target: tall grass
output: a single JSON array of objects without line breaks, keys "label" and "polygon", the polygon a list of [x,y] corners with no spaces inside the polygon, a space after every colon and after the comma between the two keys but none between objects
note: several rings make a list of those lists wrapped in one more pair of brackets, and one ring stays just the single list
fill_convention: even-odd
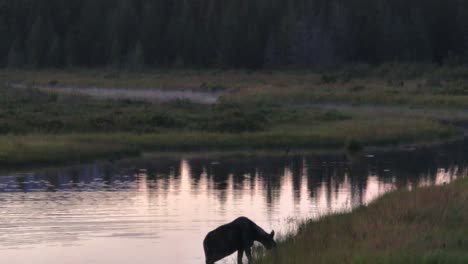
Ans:
[{"label": "tall grass", "polygon": [[27,135],[10,135],[0,136],[0,164],[7,165],[34,163],[47,163],[70,161],[79,161],[126,154],[136,154],[142,151],[180,151],[245,150],[272,150],[303,149],[316,150],[333,149],[337,150],[344,148],[348,141],[352,139],[364,145],[378,145],[385,146],[408,142],[422,142],[445,138],[456,135],[457,131],[452,128],[427,120],[395,120],[390,119],[377,121],[370,120],[356,121],[347,120],[321,125],[311,129],[306,127],[298,128],[294,127],[280,128],[262,132],[226,133],[195,131],[167,131],[163,133],[142,134],[126,133],[90,133],[51,135],[39,135],[35,134]]},{"label": "tall grass", "polygon": [[254,263],[259,264],[346,263],[468,263],[468,179],[461,179],[447,186],[418,189],[412,191],[402,190],[386,195],[382,198],[368,207],[362,207],[349,214],[339,214],[308,222],[301,226],[297,235],[291,236],[280,242],[276,252],[259,257]]},{"label": "tall grass", "polygon": [[27,135],[23,136],[0,136],[0,165],[6,166],[25,165],[40,165],[62,163],[88,161],[93,159],[97,159],[117,157],[124,155],[135,155],[139,153],[136,149],[118,142],[108,143],[97,140],[82,140],[72,135],[63,136],[45,135]]},{"label": "tall grass", "polygon": [[[437,122],[455,118],[458,123],[468,119],[462,108],[468,105],[468,91],[462,86],[465,76],[457,69],[424,68],[421,72],[408,66],[402,67],[413,71],[412,79],[403,79],[398,65],[375,68],[362,65],[323,73],[301,71],[267,72],[224,71],[207,70],[167,71],[162,70],[139,73],[115,72],[107,70],[33,71],[0,71],[0,81],[18,81],[28,84],[122,87],[213,89],[226,89],[230,92],[214,105],[201,105],[183,101],[154,104],[125,100],[100,100],[84,97],[44,93],[34,89],[18,89],[0,85],[0,164],[18,164],[32,162],[59,162],[69,160],[76,161],[146,151],[239,150],[328,149],[359,149],[363,146],[376,145],[394,145],[445,139],[461,134],[459,130]],[[348,105],[359,104],[389,105],[394,111],[358,110],[338,107],[342,102]],[[322,109],[318,104],[331,102],[336,105],[335,109]],[[427,72],[436,73],[437,80],[427,81]],[[415,105],[429,106],[431,111],[413,109]],[[441,76],[448,76],[453,79],[445,80]]]},{"label": "tall grass", "polygon": [[52,83],[63,86],[99,87],[152,88],[169,89],[226,90],[241,100],[254,102],[265,101],[281,103],[342,102],[356,104],[374,104],[458,107],[468,107],[468,95],[466,82],[468,76],[466,67],[456,66],[452,67],[427,64],[414,64],[389,63],[377,66],[363,65],[349,65],[327,72],[295,71],[256,72],[240,71],[196,70],[155,70],[137,73],[131,72],[118,72],[106,69],[56,71],[52,70],[32,71],[0,71],[0,81],[21,81],[27,84],[40,84],[45,85]]}]

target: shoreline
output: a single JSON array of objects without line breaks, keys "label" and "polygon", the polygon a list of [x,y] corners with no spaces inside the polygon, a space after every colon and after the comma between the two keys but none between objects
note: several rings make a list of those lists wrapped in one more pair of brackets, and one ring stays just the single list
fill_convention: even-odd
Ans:
[{"label": "shoreline", "polygon": [[468,190],[468,178],[460,178],[448,184],[428,187],[419,187],[412,190],[403,189],[388,193],[366,206],[359,207],[348,213],[339,213],[321,218],[317,220],[307,220],[298,228],[298,232],[278,242],[279,246],[274,254],[258,254],[256,259],[253,263],[257,264],[270,263],[268,264],[338,263],[464,263],[468,260],[466,235],[468,231],[466,226]]},{"label": "shoreline", "polygon": [[[69,146],[62,144],[51,135],[45,135],[39,136],[47,138],[41,154],[40,144],[36,149],[32,148],[30,153],[27,149],[14,149],[19,152],[9,157],[5,154],[5,150],[0,149],[0,165],[7,170],[23,167],[32,168],[52,167],[66,165],[77,165],[91,162],[112,161],[152,156],[183,156],[204,155],[208,156],[231,155],[276,155],[288,156],[309,154],[310,155],[362,155],[366,153],[378,153],[396,151],[415,151],[422,148],[432,148],[461,141],[465,138],[462,130],[448,138],[443,138],[410,142],[397,144],[387,144],[367,145],[358,151],[349,151],[344,144],[332,143],[334,144],[305,148],[301,148],[297,146],[289,147],[275,147],[251,148],[233,147],[225,148],[213,146],[207,148],[193,147],[172,148],[160,149],[151,142],[151,135],[141,135],[141,137],[150,136],[150,141],[140,142],[140,146],[136,148],[135,143],[115,142],[114,143],[94,141],[86,142],[86,140],[97,135],[76,134],[72,135],[55,135],[61,139],[74,138],[74,142]],[[48,148],[48,141],[58,143],[58,147]],[[27,135],[18,137],[31,138],[32,142],[36,140],[35,136]],[[109,134],[98,134],[102,137],[117,136]],[[17,144],[24,147],[29,141]],[[139,141],[138,135],[131,140]],[[116,135],[120,137],[125,137],[125,135]]]}]

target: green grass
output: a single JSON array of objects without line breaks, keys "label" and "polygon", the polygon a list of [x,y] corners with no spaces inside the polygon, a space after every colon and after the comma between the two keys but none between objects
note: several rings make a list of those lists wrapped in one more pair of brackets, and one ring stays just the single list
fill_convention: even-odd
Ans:
[{"label": "green grass", "polygon": [[280,242],[277,251],[258,258],[254,263],[261,264],[339,263],[468,263],[468,179],[462,179],[446,186],[417,189],[413,191],[401,190],[387,195],[367,207],[362,207],[348,214],[339,214],[322,218],[316,221],[310,221],[302,224],[297,234],[289,237]]},{"label": "green grass", "polygon": [[[0,82],[19,81],[26,85],[56,83],[60,85],[110,87],[215,90],[224,89],[229,92],[216,105],[203,105],[182,101],[167,103],[149,103],[124,100],[98,100],[87,97],[51,94],[32,89],[15,89],[0,85],[0,167],[65,163],[113,158],[145,152],[226,151],[284,151],[290,148],[311,151],[333,150],[359,150],[367,146],[397,146],[401,144],[421,144],[444,141],[461,135],[462,131],[446,123],[467,123],[468,90],[465,83],[468,78],[465,68],[439,68],[432,65],[383,65],[379,67],[356,65],[324,73],[298,72],[188,71],[115,72],[106,70],[34,71],[0,71]],[[280,243],[277,253],[259,258],[256,263],[466,263],[468,244],[468,180],[462,180],[448,186],[390,194],[368,207],[362,207],[350,214],[341,214],[302,224],[297,236],[288,237]]]},{"label": "green grass", "polygon": [[460,69],[444,69],[426,66],[415,66],[384,66],[374,68],[356,66],[325,73],[301,72],[257,72],[200,70],[182,71],[115,72],[107,70],[31,71],[0,71],[0,82],[19,81],[26,85],[56,83],[60,85],[114,87],[137,87],[173,89],[184,88],[207,90],[227,89],[228,93],[215,105],[205,105],[182,101],[162,103],[153,103],[124,100],[101,100],[82,96],[48,93],[31,88],[20,89],[0,84],[0,164],[20,164],[48,162],[77,161],[151,151],[204,151],[312,149],[360,149],[366,146],[396,146],[407,143],[411,144],[442,141],[460,136],[462,131],[446,124],[451,122],[462,123],[468,121],[468,114],[463,109],[468,103],[468,95],[462,85],[465,77]]},{"label": "green grass", "polygon": [[143,72],[121,72],[104,69],[81,70],[77,69],[56,71],[52,70],[30,71],[18,71],[8,70],[0,71],[0,80],[7,81],[20,81],[26,84],[39,84],[46,85],[52,81],[56,81],[59,86],[146,88],[212,90],[224,89],[233,93],[231,98],[254,104],[260,102],[297,104],[312,103],[337,102],[355,104],[376,104],[463,108],[468,106],[468,69],[463,67],[440,67],[432,65],[402,64],[385,64],[379,66],[359,65],[352,65],[326,72],[292,71],[283,71],[267,72],[204,70],[154,70]]},{"label": "green grass", "polygon": [[292,149],[311,150],[337,150],[344,149],[347,143],[351,140],[365,146],[393,146],[404,143],[424,143],[439,139],[450,138],[458,133],[455,129],[427,120],[394,120],[362,120],[358,121],[345,120],[308,128],[304,127],[279,127],[269,131],[257,132],[231,133],[206,132],[202,131],[167,131],[160,133],[145,134],[127,133],[86,133],[50,135],[52,134],[8,135],[0,136],[0,165],[13,165],[82,161],[139,153],[145,151],[191,151],[280,150]]},{"label": "green grass", "polygon": [[30,166],[63,163],[86,161],[97,159],[112,158],[130,155],[135,155],[139,152],[135,149],[117,142],[110,144],[106,142],[95,140],[82,140],[73,135],[60,136],[44,135],[28,135],[24,136],[0,136],[0,165],[5,166],[21,166],[26,165]]}]

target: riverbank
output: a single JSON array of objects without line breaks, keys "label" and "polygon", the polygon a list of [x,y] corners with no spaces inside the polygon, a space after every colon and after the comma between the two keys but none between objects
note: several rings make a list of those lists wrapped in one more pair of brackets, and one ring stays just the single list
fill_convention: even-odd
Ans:
[{"label": "riverbank", "polygon": [[[137,155],[146,151],[166,152],[177,151],[256,151],[261,150],[286,152],[297,149],[337,151],[358,151],[366,147],[397,147],[403,144],[414,145],[442,142],[463,136],[463,131],[452,125],[468,121],[468,114],[463,107],[468,101],[468,95],[452,88],[460,84],[463,76],[455,77],[459,69],[448,71],[433,69],[429,72],[441,79],[440,87],[434,88],[437,83],[428,83],[428,72],[417,74],[412,79],[401,81],[403,76],[392,71],[383,75],[373,71],[359,74],[348,71],[328,73],[286,72],[199,71],[162,71],[135,73],[89,70],[55,71],[0,71],[0,141],[0,164],[4,166],[30,164],[77,162],[106,158],[112,159],[129,155]],[[63,93],[37,89],[37,85],[44,87],[92,86],[98,94],[100,89],[126,87],[126,93],[131,93],[132,88],[145,89],[157,88],[163,94],[165,89],[187,89],[191,91],[226,92],[220,99],[211,104],[194,103],[188,100],[175,100],[160,102],[150,102],[120,96],[114,99]],[[431,99],[423,103],[419,102],[421,96]]]},{"label": "riverbank", "polygon": [[257,259],[254,263],[258,264],[269,263],[294,264],[309,263],[467,263],[468,236],[468,179],[460,179],[448,185],[414,189],[413,191],[401,190],[388,194],[367,207],[361,207],[348,214],[338,214],[302,224],[297,234],[287,238],[280,242],[276,252]]},{"label": "riverbank", "polygon": [[436,140],[440,141],[458,135],[457,130],[431,121],[412,121],[408,130],[408,120],[388,120],[385,126],[381,125],[380,121],[362,120],[364,121],[345,121],[319,126],[312,129],[288,131],[283,130],[249,133],[221,133],[192,131],[187,133],[178,131],[148,134],[120,133],[88,133],[51,135],[50,134],[10,135],[0,136],[0,165],[5,166],[78,162],[106,158],[114,159],[122,156],[137,155],[144,151],[162,152],[187,151],[252,151],[265,150],[287,152],[296,150],[321,151],[345,151],[348,147],[351,152],[356,148],[360,149],[369,146],[397,147],[402,143],[421,144],[427,144]]}]

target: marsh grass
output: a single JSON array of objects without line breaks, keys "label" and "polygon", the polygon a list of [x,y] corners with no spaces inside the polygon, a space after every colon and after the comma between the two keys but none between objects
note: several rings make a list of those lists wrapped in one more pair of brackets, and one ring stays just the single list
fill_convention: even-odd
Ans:
[{"label": "marsh grass", "polygon": [[41,135],[28,135],[24,136],[0,136],[0,165],[5,166],[28,165],[41,165],[62,163],[86,161],[94,159],[113,158],[130,155],[135,155],[139,152],[133,148],[126,146],[117,142],[110,144],[100,141],[77,138],[72,135],[63,136]]},{"label": "marsh grass", "polygon": [[[150,71],[141,73],[89,70],[49,71],[0,71],[0,81],[5,82],[19,81],[27,86],[32,84],[139,88],[190,89],[213,90],[228,89],[230,92],[213,105],[204,105],[182,100],[163,103],[152,103],[129,100],[99,100],[94,98],[42,92],[33,88],[19,89],[6,85],[0,87],[0,163],[11,164],[46,161],[83,160],[146,151],[203,151],[244,150],[331,149],[340,150],[350,146],[349,142],[359,142],[358,148],[375,145],[384,146],[396,146],[400,144],[437,141],[460,135],[461,131],[449,126],[449,122],[465,122],[468,118],[462,107],[468,102],[464,87],[458,88],[465,78],[459,69],[436,74],[438,86],[426,81],[428,71],[433,73],[442,69],[430,68],[418,73],[416,67],[411,79],[403,79],[397,66],[375,69],[363,65],[334,72],[316,73],[301,71],[264,72],[224,71],[205,70],[197,71]],[[422,105],[428,108],[418,109],[414,105]],[[447,81],[442,76],[453,76]],[[332,107],[324,106],[330,101]]]},{"label": "marsh grass", "polygon": [[207,91],[228,91],[228,97],[252,104],[256,104],[260,102],[286,104],[294,104],[335,102],[354,104],[376,104],[444,107],[451,108],[462,108],[468,106],[468,93],[466,89],[466,81],[468,77],[468,69],[463,67],[439,67],[428,64],[389,64],[379,66],[359,65],[350,65],[326,72],[294,71],[279,71],[271,72],[259,71],[253,72],[245,71],[193,70],[155,70],[137,73],[133,72],[122,72],[106,69],[56,71],[52,70],[32,71],[18,71],[8,70],[0,71],[0,80],[4,82],[18,81],[27,85],[51,85],[82,87],[134,88],[185,89]]},{"label": "marsh grass", "polygon": [[394,120],[388,119],[383,126],[381,121],[369,120],[353,121],[347,120],[319,125],[311,129],[303,126],[299,127],[280,127],[267,131],[259,132],[227,133],[196,131],[180,131],[176,130],[159,133],[144,134],[126,133],[87,133],[51,135],[47,134],[11,135],[0,136],[0,165],[18,165],[32,163],[75,162],[126,155],[137,154],[143,151],[197,151],[274,150],[301,149],[314,149],[318,151],[326,149],[343,150],[348,140],[355,140],[366,146],[376,145],[385,146],[394,146],[405,143],[419,143],[447,138],[456,135],[456,129],[427,120]]},{"label": "marsh grass", "polygon": [[425,84],[425,80],[415,80],[405,81],[403,86],[397,86],[389,85],[385,80],[369,78],[350,81],[349,83],[315,84],[303,84],[292,86],[287,88],[272,86],[267,88],[251,86],[232,96],[240,101],[249,101],[252,103],[263,102],[293,104],[322,103],[342,103],[358,105],[376,105],[417,106],[455,108],[462,108],[468,106],[468,94],[466,91],[466,85],[456,81],[444,83],[443,86],[435,88]]},{"label": "marsh grass", "polygon": [[267,263],[271,264],[331,263],[467,263],[468,259],[468,179],[462,179],[445,186],[417,189],[413,191],[403,190],[388,194],[367,207],[361,207],[348,214],[340,214],[324,217],[316,221],[310,221],[300,226],[299,232],[295,235],[287,238],[280,242],[278,249],[275,253],[259,256],[254,263],[259,264]]}]

